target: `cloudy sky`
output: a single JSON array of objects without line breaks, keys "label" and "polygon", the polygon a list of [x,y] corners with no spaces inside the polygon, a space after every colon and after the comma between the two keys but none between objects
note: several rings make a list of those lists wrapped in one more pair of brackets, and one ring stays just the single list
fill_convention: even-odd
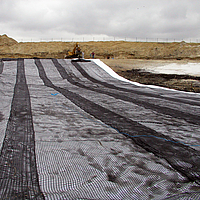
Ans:
[{"label": "cloudy sky", "polygon": [[20,42],[25,41],[58,40],[93,40],[122,39],[131,39],[135,40],[141,38],[162,38],[177,39],[181,40],[200,39],[200,0],[0,0],[0,35],[6,34]]}]

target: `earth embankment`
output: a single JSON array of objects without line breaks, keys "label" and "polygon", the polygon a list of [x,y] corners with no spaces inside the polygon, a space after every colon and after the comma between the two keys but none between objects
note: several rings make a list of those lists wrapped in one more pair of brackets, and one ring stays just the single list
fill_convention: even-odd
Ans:
[{"label": "earth embankment", "polygon": [[[171,43],[149,42],[137,42],[115,41],[100,41],[98,42],[80,42],[80,46],[82,51],[84,52],[85,58],[90,58],[90,55],[93,51],[95,54],[95,58],[101,58],[99,59],[107,58],[130,59],[186,59],[200,59],[200,52],[199,43],[195,43],[175,42]],[[18,42],[11,38],[6,35],[2,35],[0,38],[0,58],[17,58],[21,57],[26,58],[31,58],[35,57],[42,58],[64,58],[64,57],[69,49],[71,52],[76,42]]]}]

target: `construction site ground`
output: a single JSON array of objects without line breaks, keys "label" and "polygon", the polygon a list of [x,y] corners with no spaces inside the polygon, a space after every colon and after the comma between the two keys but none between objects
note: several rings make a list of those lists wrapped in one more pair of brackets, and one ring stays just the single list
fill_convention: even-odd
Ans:
[{"label": "construction site ground", "polygon": [[[172,75],[162,75],[159,71],[156,73],[149,73],[153,67],[165,65],[171,63],[185,64],[189,62],[192,63],[199,63],[200,53],[199,43],[174,42],[172,43],[150,42],[137,42],[115,41],[102,41],[96,42],[92,41],[90,42],[80,42],[81,49],[84,53],[85,58],[91,58],[91,53],[95,52],[95,58],[100,59],[111,67],[116,72],[125,78],[145,84],[157,85],[180,90],[195,92],[199,92],[199,78],[194,76],[199,76],[200,74],[195,74],[191,76],[175,76],[179,73]],[[3,34],[0,38],[0,58],[56,58],[63,59],[68,51],[72,51],[76,42],[19,42]]]},{"label": "construction site ground", "polygon": [[59,59],[3,59],[0,66],[0,145],[1,149],[0,164],[0,195],[2,199],[135,199],[167,199],[200,198],[200,135],[200,95],[196,93],[190,93],[153,86],[143,85],[126,80],[116,74],[107,66],[99,60],[93,60],[89,62],[77,62],[69,60]]},{"label": "construction site ground", "polygon": [[[186,59],[182,60],[157,60],[135,59],[100,59],[105,63],[113,69],[117,73],[121,76],[129,80],[149,85],[156,85],[168,88],[184,91],[191,92],[195,92],[200,93],[200,60],[190,60]],[[170,72],[164,73],[159,69],[163,67],[167,67],[174,64],[181,67],[177,69],[173,69],[177,67],[172,68]],[[182,66],[188,67],[187,72],[183,71]],[[196,65],[196,69],[190,69],[192,65]]]},{"label": "construction site ground", "polygon": [[[200,130],[199,57],[199,44],[177,43],[131,43],[122,41],[110,42],[86,42],[81,44],[86,58],[90,58],[90,53],[94,51],[96,59],[85,62],[63,59],[67,51],[73,48],[74,43],[57,42],[25,43],[19,43],[13,39],[3,34],[0,38],[0,167],[0,199],[46,199],[50,200],[83,199],[200,199]],[[166,71],[166,65],[168,69],[172,67],[171,71]]]}]

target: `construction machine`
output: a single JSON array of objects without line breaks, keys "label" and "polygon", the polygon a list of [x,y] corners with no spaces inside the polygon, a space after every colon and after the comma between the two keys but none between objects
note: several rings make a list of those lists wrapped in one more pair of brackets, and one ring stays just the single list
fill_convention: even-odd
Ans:
[{"label": "construction machine", "polygon": [[80,47],[78,43],[76,43],[72,52],[68,50],[68,51],[65,57],[66,59],[77,58],[81,58],[82,57],[82,53]]}]

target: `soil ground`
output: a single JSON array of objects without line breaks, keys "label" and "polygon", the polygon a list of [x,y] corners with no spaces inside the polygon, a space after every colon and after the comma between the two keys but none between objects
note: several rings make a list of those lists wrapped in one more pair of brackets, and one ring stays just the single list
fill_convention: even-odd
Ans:
[{"label": "soil ground", "polygon": [[[200,93],[200,76],[183,75],[171,74],[161,74],[149,72],[153,67],[160,66],[168,64],[173,63],[185,64],[188,63],[188,60],[155,60],[135,59],[101,59],[102,61],[110,67],[117,73],[121,76],[127,79],[132,81],[150,85],[155,85],[183,91]],[[200,62],[198,61],[191,61],[190,59],[190,62]]]}]

